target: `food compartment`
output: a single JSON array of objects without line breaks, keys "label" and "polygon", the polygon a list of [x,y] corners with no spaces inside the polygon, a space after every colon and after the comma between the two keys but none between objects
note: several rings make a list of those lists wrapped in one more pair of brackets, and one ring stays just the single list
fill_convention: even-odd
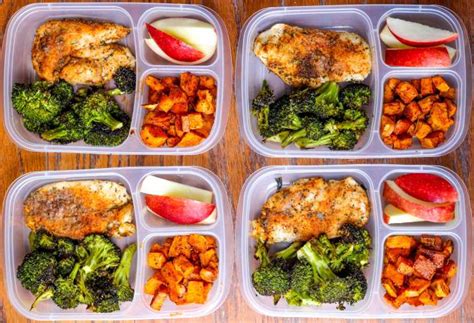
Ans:
[{"label": "food compartment", "polygon": [[[240,257],[237,261],[240,271],[240,283],[245,298],[250,307],[263,315],[286,317],[333,317],[338,316],[350,317],[356,313],[365,311],[372,302],[374,289],[379,282],[375,281],[377,268],[380,266],[381,260],[378,256],[380,246],[379,242],[379,220],[375,214],[376,207],[375,188],[369,175],[362,171],[351,168],[324,169],[320,168],[302,167],[289,168],[283,167],[274,167],[263,169],[253,174],[247,181],[242,190],[239,203],[239,212],[240,230],[237,234],[240,239],[238,247],[242,252]],[[337,304],[325,304],[321,306],[289,306],[284,298],[275,307],[272,296],[259,296],[252,285],[251,277],[259,263],[254,257],[256,241],[251,235],[252,229],[252,220],[256,219],[260,213],[262,206],[269,197],[276,192],[277,188],[276,178],[281,178],[284,187],[301,178],[323,177],[325,179],[342,179],[350,175],[366,189],[369,200],[371,204],[371,209],[368,223],[365,227],[371,235],[372,243],[372,249],[370,257],[370,263],[364,270],[364,274],[367,279],[368,287],[365,299],[351,306],[347,304],[344,312],[336,309]],[[277,246],[279,250],[289,245],[280,242]]]},{"label": "food compartment", "polygon": [[[130,273],[130,286],[135,289],[134,301],[121,303],[120,310],[114,313],[95,313],[87,310],[85,305],[81,304],[74,309],[63,310],[54,304],[51,300],[40,302],[34,310],[30,311],[30,307],[35,298],[30,292],[24,288],[16,277],[16,272],[24,257],[30,251],[28,237],[30,230],[24,223],[23,208],[23,202],[31,192],[40,187],[47,184],[61,181],[82,180],[110,180],[124,185],[131,196],[134,204],[134,223],[138,227],[136,219],[136,202],[133,198],[130,183],[126,178],[117,173],[104,171],[91,174],[65,172],[47,175],[43,173],[34,173],[20,178],[10,187],[7,198],[4,203],[4,216],[6,253],[5,258],[5,273],[9,294],[9,298],[15,308],[23,315],[33,319],[46,320],[59,316],[64,319],[72,319],[78,315],[84,318],[93,319],[99,317],[118,318],[132,307],[136,298],[137,290],[136,278],[138,270],[138,250],[133,260]],[[137,227],[137,233],[131,236],[122,238],[112,238],[113,242],[122,250],[131,243],[137,243],[139,239],[139,231]]]},{"label": "food compartment", "polygon": [[[137,31],[140,41],[139,45],[140,51],[140,59],[149,66],[180,66],[181,64],[171,62],[161,57],[148,47],[144,40],[150,37],[145,24],[150,24],[156,20],[168,18],[191,18],[212,24],[217,34],[217,47],[215,52],[212,57],[205,61],[195,65],[202,66],[210,66],[215,65],[219,58],[223,56],[223,40],[224,36],[219,22],[213,14],[203,7],[180,6],[179,9],[174,6],[161,6],[159,7],[151,8],[142,14],[137,25]],[[193,66],[191,65],[181,65],[184,66]]]},{"label": "food compartment", "polygon": [[[33,68],[31,60],[31,52],[36,30],[40,25],[49,20],[67,18],[78,18],[117,23],[132,28],[128,36],[118,42],[128,47],[135,56],[137,55],[135,46],[136,42],[132,18],[128,12],[121,7],[111,5],[92,8],[86,5],[76,5],[72,6],[63,4],[58,6],[30,6],[17,13],[9,23],[8,34],[3,45],[10,49],[4,53],[4,82],[3,87],[6,127],[13,139],[23,147],[38,150],[47,147],[57,146],[67,151],[76,151],[81,148],[93,151],[113,151],[115,147],[96,147],[88,145],[81,141],[76,142],[65,145],[59,145],[42,140],[37,134],[32,133],[25,129],[20,116],[13,108],[11,101],[11,91],[15,83],[33,82],[38,78]],[[134,97],[135,93],[116,97],[116,101],[127,114],[132,117]],[[12,62],[22,62],[17,65]],[[125,145],[129,138],[121,145]]]},{"label": "food compartment", "polygon": [[[140,221],[146,229],[153,232],[187,231],[194,231],[199,232],[215,228],[218,224],[223,222],[222,218],[225,213],[222,193],[216,183],[203,174],[191,171],[186,171],[184,172],[176,173],[172,174],[168,173],[155,173],[153,172],[146,175],[140,180],[137,186],[137,195]],[[212,192],[212,203],[216,205],[216,219],[214,223],[206,224],[178,224],[160,217],[154,214],[147,208],[145,200],[145,194],[139,191],[143,182],[147,176],[154,176],[159,178],[205,190]]]},{"label": "food compartment", "polygon": [[[451,12],[440,6],[424,6],[420,7],[417,7],[416,10],[408,7],[404,8],[394,8],[384,13],[377,23],[377,43],[380,47],[381,61],[385,67],[394,68],[407,68],[411,69],[418,68],[425,69],[423,68],[432,69],[438,67],[410,67],[390,66],[385,63],[385,54],[387,47],[381,39],[380,34],[385,26],[387,17],[391,17],[421,24],[436,28],[459,33],[457,39],[448,43],[444,44],[456,50],[455,56],[451,60],[451,66],[457,65],[460,60],[465,58],[464,57],[463,31],[456,17]],[[423,48],[422,46],[418,47],[415,48]],[[435,47],[435,45],[427,47]]]},{"label": "food compartment", "polygon": [[206,231],[202,232],[196,232],[197,234],[211,237],[215,239],[218,259],[218,276],[211,289],[204,304],[188,304],[178,305],[171,301],[168,295],[160,311],[154,309],[150,306],[153,296],[145,293],[144,287],[148,279],[152,277],[157,270],[150,267],[147,263],[147,256],[153,243],[158,243],[162,245],[167,238],[192,234],[193,232],[170,234],[169,232],[165,233],[155,234],[148,235],[143,242],[143,247],[140,252],[140,256],[143,261],[141,272],[142,281],[139,282],[138,291],[142,294],[140,298],[149,313],[150,317],[156,318],[160,318],[177,316],[179,317],[183,315],[187,317],[191,316],[193,317],[206,315],[213,312],[224,300],[225,290],[224,278],[228,273],[229,268],[226,265],[225,244],[221,237],[212,232]]},{"label": "food compartment", "polygon": [[[381,246],[381,251],[379,256],[382,260],[385,253],[384,248],[388,237],[398,235],[406,235],[415,237],[418,241],[422,234],[439,236],[444,240],[448,239],[452,241],[454,246],[454,250],[449,259],[454,261],[457,266],[457,270],[456,274],[451,280],[449,286],[450,292],[448,296],[438,301],[437,305],[427,305],[415,307],[408,304],[404,304],[397,309],[388,304],[384,298],[385,290],[380,280],[376,282],[376,288],[382,305],[381,310],[388,316],[405,317],[409,318],[416,317],[425,317],[425,313],[429,312],[431,317],[438,317],[442,316],[458,307],[462,304],[462,298],[464,293],[463,288],[463,280],[465,273],[465,269],[467,265],[468,253],[466,247],[463,243],[460,236],[454,233],[439,233],[429,229],[425,231],[421,229],[414,232],[402,232],[392,233],[384,237]],[[381,263],[380,273],[382,273],[384,264]]]},{"label": "food compartment", "polygon": [[[407,170],[395,169],[386,173],[379,184],[378,190],[381,208],[380,211],[380,219],[383,226],[388,229],[398,231],[415,231],[423,229],[450,231],[454,230],[463,222],[463,217],[467,216],[464,211],[465,199],[464,193],[458,177],[452,173],[436,169],[411,169]],[[439,223],[424,221],[418,222],[394,223],[390,224],[385,221],[385,207],[389,204],[383,196],[385,183],[388,179],[392,181],[400,176],[414,173],[419,174],[428,174],[435,175],[449,182],[457,193],[458,199],[455,203],[454,215],[454,219],[447,222]],[[429,194],[430,198],[434,196],[433,194]],[[446,196],[441,194],[439,198]],[[412,185],[416,185],[415,181]],[[406,191],[405,194],[410,195]]]},{"label": "food compartment", "polygon": [[[292,8],[265,10],[260,12],[248,21],[239,41],[239,57],[237,70],[240,77],[237,81],[237,89],[240,106],[240,116],[243,127],[242,128],[246,139],[253,149],[266,156],[273,156],[315,157],[329,154],[333,156],[354,155],[367,149],[372,135],[374,124],[374,117],[376,113],[375,102],[377,87],[376,77],[378,69],[377,56],[372,32],[370,19],[363,11],[346,8],[338,8],[308,7],[303,10],[297,10]],[[254,42],[259,33],[278,23],[284,23],[297,26],[332,30],[353,32],[358,34],[370,45],[372,57],[372,71],[363,83],[370,86],[372,93],[371,99],[368,105],[364,107],[369,119],[369,125],[353,150],[345,151],[331,151],[325,146],[306,150],[300,149],[293,144],[283,149],[279,143],[263,142],[258,130],[256,118],[251,113],[252,101],[257,95],[265,79],[277,98],[290,91],[290,86],[286,85],[278,76],[270,71],[253,52]],[[346,83],[340,83],[343,87]]]},{"label": "food compartment", "polygon": [[[465,126],[464,117],[467,113],[466,108],[467,103],[465,94],[466,88],[466,84],[462,80],[460,75],[454,71],[441,71],[437,72],[419,71],[417,72],[405,70],[406,71],[393,71],[385,75],[380,81],[379,88],[381,92],[379,104],[379,108],[376,115],[375,126],[379,132],[374,137],[374,143],[384,150],[386,154],[397,155],[411,155],[415,154],[424,155],[441,155],[450,151],[459,145],[468,130]],[[382,141],[381,132],[381,121],[383,113],[383,88],[389,78],[396,78],[404,81],[408,81],[435,76],[440,75],[450,86],[455,88],[456,92],[454,102],[457,107],[457,110],[454,116],[454,124],[448,130],[445,135],[445,141],[440,144],[435,148],[422,148],[419,140],[413,137],[413,144],[407,149],[394,149],[388,146]]]}]

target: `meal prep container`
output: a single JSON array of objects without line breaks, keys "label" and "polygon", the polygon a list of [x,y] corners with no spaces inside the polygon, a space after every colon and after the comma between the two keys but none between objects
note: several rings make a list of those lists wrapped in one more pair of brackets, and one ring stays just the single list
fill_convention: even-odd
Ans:
[{"label": "meal prep container", "polygon": [[[232,213],[225,188],[216,175],[207,170],[197,167],[139,167],[135,168],[117,168],[84,170],[33,172],[20,177],[10,186],[4,201],[4,242],[5,250],[4,269],[6,288],[10,302],[21,315],[34,320],[104,320],[161,319],[198,317],[210,314],[222,305],[229,291],[232,279],[233,261],[233,242]],[[87,180],[98,179],[113,180],[125,185],[133,200],[135,220],[137,232],[134,236],[120,239],[112,239],[122,248],[133,242],[137,242],[138,248],[132,267],[130,280],[135,292],[133,302],[122,302],[120,311],[112,313],[95,313],[87,311],[84,304],[73,310],[62,310],[51,301],[41,302],[35,310],[28,311],[35,297],[22,287],[16,276],[16,270],[29,250],[28,243],[29,229],[24,225],[23,210],[23,202],[30,192],[45,184],[65,180]],[[212,288],[205,304],[191,304],[178,306],[167,299],[160,312],[153,309],[149,306],[152,296],[144,294],[144,285],[147,279],[152,276],[153,270],[147,266],[146,256],[152,243],[161,241],[168,237],[192,233],[211,235],[216,239],[219,259],[219,275]],[[148,174],[212,191],[217,209],[217,221],[210,225],[200,225],[180,226],[167,222],[150,221],[151,214],[146,208],[143,195],[139,191],[140,184]]]},{"label": "meal prep container", "polygon": [[[173,155],[191,155],[203,153],[214,147],[223,135],[229,113],[232,90],[232,62],[229,41],[226,28],[221,18],[213,11],[201,5],[136,3],[51,3],[28,5],[19,10],[10,20],[7,27],[3,44],[3,66],[4,70],[3,83],[4,120],[7,131],[14,142],[22,148],[33,151],[108,154]],[[118,147],[89,146],[81,141],[65,145],[48,143],[24,128],[19,115],[13,108],[11,102],[11,91],[14,83],[31,82],[38,78],[31,64],[31,49],[36,29],[43,23],[51,19],[73,18],[77,17],[117,23],[130,27],[132,32],[121,43],[129,47],[136,57],[137,88],[134,94],[116,98],[120,105],[132,117],[129,138]],[[195,74],[212,76],[216,79],[217,90],[215,122],[209,137],[200,144],[194,147],[150,148],[143,143],[140,137],[140,132],[146,110],[140,106],[148,101],[148,90],[144,80],[147,75],[174,76],[187,71]],[[213,24],[218,37],[216,53],[209,60],[198,65],[178,65],[167,62],[151,51],[143,40],[149,37],[144,24],[168,17],[182,17],[195,18]]]},{"label": "meal prep container", "polygon": [[[461,179],[453,172],[446,168],[434,166],[408,165],[381,165],[305,166],[287,166],[265,167],[256,172],[248,178],[241,192],[237,216],[236,249],[241,251],[237,258],[239,282],[244,299],[253,310],[268,316],[291,317],[366,319],[411,318],[434,318],[446,315],[460,306],[468,292],[471,275],[472,242],[471,231],[471,210],[468,192]],[[281,177],[284,187],[301,178],[320,177],[327,179],[340,179],[351,176],[366,188],[371,204],[370,220],[367,226],[373,240],[370,264],[365,272],[368,282],[367,294],[364,300],[352,306],[348,305],[345,311],[336,310],[336,304],[326,304],[322,306],[302,307],[288,306],[284,298],[274,307],[272,297],[259,296],[252,286],[251,275],[258,265],[258,261],[254,259],[255,240],[251,236],[251,221],[257,218],[265,201],[277,190],[277,184],[275,179]],[[439,235],[453,240],[455,249],[451,257],[458,266],[458,272],[450,284],[451,294],[434,306],[411,307],[405,304],[397,310],[388,305],[383,299],[384,292],[381,282],[385,240],[389,235],[418,235],[424,234]],[[446,179],[457,189],[459,196],[455,212],[455,220],[446,224],[429,224],[425,223],[392,225],[383,224],[383,212],[384,202],[382,196],[384,180],[396,178],[400,175],[413,172],[436,174]]]},{"label": "meal prep container", "polygon": [[[434,157],[444,155],[452,151],[461,144],[469,128],[471,93],[471,51],[465,26],[454,12],[444,7],[435,5],[353,5],[349,6],[317,6],[269,8],[258,11],[246,23],[240,35],[236,72],[236,92],[242,135],[252,149],[259,154],[270,157],[340,158],[383,158],[416,157]],[[372,51],[372,72],[363,83],[371,87],[373,95],[367,108],[370,124],[354,149],[350,151],[332,151],[325,147],[303,150],[291,145],[284,149],[277,143],[263,143],[258,131],[256,121],[251,112],[251,103],[266,78],[278,98],[290,88],[277,76],[268,69],[253,52],[253,43],[258,34],[277,23],[284,23],[306,27],[355,32],[367,41]],[[405,79],[420,78],[437,74],[443,75],[450,85],[456,87],[457,94],[456,101],[458,108],[455,119],[455,125],[448,131],[446,141],[435,149],[422,149],[418,143],[407,150],[394,150],[384,144],[379,133],[383,99],[383,86],[387,78],[394,77]],[[396,17],[454,31],[459,34],[458,39],[448,45],[455,48],[457,52],[452,64],[449,68],[424,68],[392,67],[385,64],[384,59],[385,46],[378,35],[384,26],[387,17]]]}]

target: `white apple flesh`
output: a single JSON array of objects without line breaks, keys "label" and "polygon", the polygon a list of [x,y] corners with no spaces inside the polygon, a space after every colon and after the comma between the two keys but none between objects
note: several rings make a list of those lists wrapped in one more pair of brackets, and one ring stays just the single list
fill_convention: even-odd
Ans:
[{"label": "white apple flesh", "polygon": [[146,176],[142,183],[140,188],[140,192],[144,194],[169,196],[172,197],[185,198],[194,200],[206,203],[212,203],[213,193],[210,191],[198,188],[188,185],[171,181],[155,176],[149,175],[151,176]]},{"label": "white apple flesh", "polygon": [[414,216],[398,208],[391,204],[389,204],[385,207],[384,212],[384,222],[388,224],[396,224],[411,223],[422,222],[426,220],[424,220]]},{"label": "white apple flesh", "polygon": [[418,23],[390,17],[386,21],[388,27],[393,35],[402,43],[411,46],[425,46],[427,47],[441,45],[454,41],[458,36],[458,34],[450,31],[429,26]]}]

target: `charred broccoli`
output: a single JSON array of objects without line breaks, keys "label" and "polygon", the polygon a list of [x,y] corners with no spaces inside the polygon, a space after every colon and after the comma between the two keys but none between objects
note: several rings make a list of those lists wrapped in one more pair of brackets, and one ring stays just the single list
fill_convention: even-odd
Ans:
[{"label": "charred broccoli", "polygon": [[111,116],[123,124],[121,128],[115,130],[111,130],[108,126],[101,124],[95,124],[89,132],[85,135],[84,141],[88,144],[96,146],[117,146],[123,143],[128,137],[131,123],[130,118],[127,113],[121,110],[118,106],[111,108],[110,112]]},{"label": "charred broccoli", "polygon": [[136,76],[135,72],[131,69],[124,67],[120,67],[115,74],[113,78],[116,86],[119,89],[124,93],[132,93],[135,91],[136,83]]},{"label": "charred broccoli", "polygon": [[42,293],[55,281],[57,262],[53,254],[50,252],[35,250],[25,256],[22,263],[19,266],[17,270],[17,277],[24,288],[30,291],[36,296]]},{"label": "charred broccoli", "polygon": [[69,257],[61,259],[58,262],[57,273],[62,277],[68,276],[72,271],[76,263],[76,261],[74,257]]},{"label": "charred broccoli", "polygon": [[117,311],[120,309],[119,304],[119,298],[117,293],[117,289],[112,281],[111,275],[106,271],[95,271],[87,278],[86,285],[91,294],[91,302],[89,307],[92,311],[101,313],[105,313]]},{"label": "charred broccoli", "polygon": [[60,143],[69,143],[77,141],[83,139],[85,132],[84,126],[78,116],[72,111],[66,111],[59,116],[55,122],[57,126],[46,131],[41,134],[42,139],[48,141],[52,141]]},{"label": "charred broccoli", "polygon": [[51,235],[51,234],[44,230],[40,230],[36,232],[31,231],[30,234],[31,249],[34,250],[39,249],[43,250],[54,251],[55,250],[57,246],[57,242],[54,236]]},{"label": "charred broccoli", "polygon": [[119,266],[117,268],[113,274],[113,283],[117,290],[117,294],[120,301],[130,301],[133,299],[134,291],[131,287],[129,282],[131,265],[132,265],[132,261],[137,249],[137,245],[135,243],[130,245],[123,251]]},{"label": "charred broccoli", "polygon": [[56,97],[60,102],[63,108],[69,106],[75,95],[73,86],[68,83],[64,81],[59,81],[52,86],[51,91],[52,95]]},{"label": "charred broccoli", "polygon": [[364,84],[357,83],[353,83],[348,85],[341,90],[339,99],[343,106],[348,109],[360,109],[364,105],[368,104],[371,96],[371,92],[370,87]]}]

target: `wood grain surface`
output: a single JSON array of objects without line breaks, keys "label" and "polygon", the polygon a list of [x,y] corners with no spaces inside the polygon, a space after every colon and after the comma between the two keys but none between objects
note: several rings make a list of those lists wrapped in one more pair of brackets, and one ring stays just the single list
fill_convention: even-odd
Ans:
[{"label": "wood grain surface", "polygon": [[[34,171],[136,166],[193,165],[205,167],[216,173],[221,178],[228,190],[235,211],[237,205],[239,194],[244,181],[252,173],[263,166],[274,165],[316,165],[361,163],[424,164],[443,165],[455,171],[464,179],[469,189],[471,204],[473,204],[473,168],[471,162],[473,151],[471,144],[474,132],[470,131],[462,145],[455,151],[446,156],[435,158],[413,159],[330,160],[326,159],[272,159],[259,156],[248,147],[240,135],[235,100],[233,99],[225,135],[216,147],[207,153],[196,156],[175,157],[153,156],[117,156],[77,154],[37,153],[24,151],[16,147],[3,128],[0,128],[0,196],[2,200],[6,190],[13,180],[24,173]],[[349,4],[368,3],[391,3],[391,1],[381,1],[279,0],[194,0],[189,1],[165,1],[170,2],[203,4],[215,10],[225,21],[231,42],[234,63],[239,32],[246,19],[259,9],[273,6]],[[277,319],[261,316],[251,310],[246,304],[240,293],[234,276],[231,292],[224,305],[214,313],[206,317],[187,321],[206,322],[305,322],[310,320],[298,319]],[[396,3],[421,4],[431,4],[435,3],[447,6],[453,10],[461,17],[469,32],[471,48],[474,30],[474,0],[426,1],[396,1]],[[474,322],[474,286],[471,282],[469,293],[463,305],[448,316],[437,320],[416,320],[422,322],[426,321],[447,322]],[[14,310],[6,297],[2,271],[0,275],[0,322],[16,323],[29,322]],[[15,0],[5,0],[0,6],[0,32],[2,39],[9,17],[22,6],[35,1]],[[0,257],[0,264],[3,263],[3,238],[0,238],[2,245]],[[338,322],[338,320],[311,320],[315,322]],[[406,323],[411,320],[401,320]]]}]

